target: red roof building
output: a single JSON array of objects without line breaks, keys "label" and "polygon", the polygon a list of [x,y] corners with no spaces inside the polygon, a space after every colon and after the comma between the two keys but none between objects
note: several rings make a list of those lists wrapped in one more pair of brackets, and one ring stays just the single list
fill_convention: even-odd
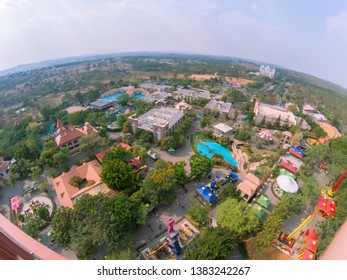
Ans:
[{"label": "red roof building", "polygon": [[57,121],[57,135],[55,138],[55,142],[58,147],[64,148],[64,147],[68,148],[69,152],[73,154],[79,151],[79,144],[80,146],[79,140],[82,136],[87,135],[93,133],[97,133],[97,130],[87,122],[85,124],[82,128],[77,128],[71,125],[65,127],[59,119]]},{"label": "red roof building", "polygon": [[22,230],[13,224],[2,215],[0,213],[0,260],[65,260],[66,258],[48,248],[22,231]]},{"label": "red roof building", "polygon": [[[107,185],[102,182],[100,175],[102,168],[96,159],[80,166],[71,168],[69,172],[65,173],[53,179],[52,184],[56,192],[60,205],[66,207],[73,208],[73,204],[84,194],[96,195],[101,192],[106,195],[111,195],[115,194],[115,191],[111,190]],[[71,184],[71,177],[78,177],[82,179],[82,183],[77,187]]]},{"label": "red roof building", "polygon": [[0,156],[0,183],[2,182],[6,184],[10,183],[9,182],[9,173],[10,169],[12,166],[16,161],[17,160],[13,159],[10,161],[5,161],[3,157]]}]

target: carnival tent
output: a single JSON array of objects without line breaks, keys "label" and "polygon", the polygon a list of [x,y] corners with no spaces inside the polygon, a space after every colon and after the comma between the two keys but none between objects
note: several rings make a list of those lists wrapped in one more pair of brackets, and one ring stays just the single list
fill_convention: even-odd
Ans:
[{"label": "carnival tent", "polygon": [[258,132],[258,137],[267,141],[273,141],[273,138],[270,132],[268,131],[270,130],[265,130],[261,131],[259,134]]},{"label": "carnival tent", "polygon": [[296,193],[298,190],[298,185],[296,181],[292,178],[285,175],[281,175],[277,177],[277,184],[280,188],[286,192],[292,193]]},{"label": "carnival tent", "polygon": [[261,194],[258,199],[257,202],[259,204],[262,206],[266,209],[268,208],[271,203],[270,199],[266,196],[263,194]]}]

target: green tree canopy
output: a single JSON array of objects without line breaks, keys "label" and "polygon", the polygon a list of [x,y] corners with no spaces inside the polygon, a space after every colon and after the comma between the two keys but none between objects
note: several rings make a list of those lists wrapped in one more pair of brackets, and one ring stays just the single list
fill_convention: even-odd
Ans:
[{"label": "green tree canopy", "polygon": [[218,227],[214,228],[209,228],[205,231],[198,237],[193,241],[197,246],[196,248],[190,249],[185,250],[184,260],[222,260],[229,258],[233,249],[236,248],[237,244],[235,240],[235,236],[233,232],[229,229],[224,227]]},{"label": "green tree canopy", "polygon": [[212,170],[213,165],[212,160],[205,156],[196,155],[192,155],[190,159],[191,174],[194,176],[198,177],[196,178],[201,178],[208,175]]},{"label": "green tree canopy", "polygon": [[123,161],[119,159],[114,159],[112,160],[104,160],[102,166],[102,171],[100,176],[105,184],[111,188],[117,190],[124,190],[132,187],[134,179],[132,167]]},{"label": "green tree canopy", "polygon": [[229,228],[236,235],[240,237],[245,236],[253,232],[258,230],[260,225],[260,220],[256,215],[248,206],[248,204],[243,201],[239,201],[233,198],[227,198],[224,202],[219,205],[216,212],[215,217],[219,225]]}]

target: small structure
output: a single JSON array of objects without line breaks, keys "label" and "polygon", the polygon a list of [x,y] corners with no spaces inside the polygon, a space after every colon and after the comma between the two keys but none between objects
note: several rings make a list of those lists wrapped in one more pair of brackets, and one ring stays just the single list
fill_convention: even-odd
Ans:
[{"label": "small structure", "polygon": [[182,101],[175,105],[175,108],[181,111],[186,112],[192,109],[192,106],[187,103],[183,100]]},{"label": "small structure", "polygon": [[255,203],[252,208],[252,209],[255,213],[257,216],[257,217],[261,218],[265,213],[266,211],[263,207],[256,203]]},{"label": "small structure", "polygon": [[295,176],[298,171],[298,168],[294,166],[288,162],[284,160],[281,160],[280,165],[280,166],[284,168],[288,171],[294,174]]},{"label": "small structure", "polygon": [[154,160],[155,160],[159,159],[159,155],[156,153],[150,150],[147,152],[147,155],[153,159]]},{"label": "small structure", "polygon": [[4,184],[8,184],[9,182],[9,177],[10,169],[12,166],[16,161],[13,157],[13,159],[9,161],[5,161],[3,157],[0,156],[0,183],[3,182]]},{"label": "small structure", "polygon": [[261,184],[261,180],[259,178],[254,175],[250,173],[249,172],[246,176],[244,181],[237,186],[237,189],[241,192],[241,196],[247,203],[251,201],[255,196],[259,189]]},{"label": "small structure", "polygon": [[[57,195],[58,200],[61,205],[69,208],[73,208],[73,204],[84,194],[96,195],[101,192],[107,195],[112,195],[116,193],[102,182],[100,176],[102,168],[97,160],[93,160],[78,167],[72,167],[70,171],[59,176],[53,179],[52,184],[54,188]],[[74,177],[78,177],[83,181],[76,187],[71,184],[71,179]]]},{"label": "small structure", "polygon": [[217,198],[217,197],[212,190],[204,185],[201,185],[196,189],[196,193],[203,197],[207,202],[208,204],[212,204]]},{"label": "small structure", "polygon": [[261,194],[257,200],[258,205],[259,204],[266,209],[268,208],[271,203],[271,201],[266,195],[262,194]]},{"label": "small structure", "polygon": [[282,134],[282,136],[280,142],[281,145],[290,145],[290,142],[293,136],[291,132],[287,131],[284,131]]},{"label": "small structure", "polygon": [[219,124],[213,126],[213,131],[216,136],[226,135],[230,135],[233,129],[233,128],[223,123],[219,123]]},{"label": "small structure", "polygon": [[297,192],[299,188],[297,182],[292,178],[288,176],[283,175],[279,175],[281,176],[278,176],[276,181],[278,186],[284,191],[290,193],[295,193]]},{"label": "small structure", "polygon": [[301,159],[302,159],[304,155],[304,151],[297,147],[293,146],[291,146],[291,148],[289,150],[290,153]]},{"label": "small structure", "polygon": [[94,108],[95,109],[103,110],[113,106],[115,101],[116,100],[106,99],[99,99],[95,101],[91,103],[90,102],[90,107]]},{"label": "small structure", "polygon": [[79,151],[79,139],[83,136],[94,133],[97,133],[97,130],[87,122],[85,124],[82,128],[77,128],[71,125],[67,126],[64,126],[62,122],[58,119],[57,122],[57,135],[54,140],[55,140],[56,145],[61,148],[67,147],[71,155]]},{"label": "small structure", "polygon": [[209,109],[213,115],[218,116],[223,116],[230,119],[234,119],[235,117],[235,108],[232,103],[225,102],[212,99],[206,106],[205,108]]},{"label": "small structure", "polygon": [[262,130],[259,134],[258,132],[258,137],[266,141],[270,142],[274,141],[273,140],[272,134],[268,131],[270,130]]},{"label": "small structure", "polygon": [[15,196],[10,199],[11,205],[11,210],[15,212],[17,212],[18,209],[20,209],[20,204],[19,197],[17,196]]}]

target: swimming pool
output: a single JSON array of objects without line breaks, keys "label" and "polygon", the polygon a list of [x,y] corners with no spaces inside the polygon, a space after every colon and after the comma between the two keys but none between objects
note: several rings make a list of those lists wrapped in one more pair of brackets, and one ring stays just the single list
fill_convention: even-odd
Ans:
[{"label": "swimming pool", "polygon": [[140,93],[136,93],[132,96],[133,98],[142,99],[144,96],[144,94]]},{"label": "swimming pool", "polygon": [[126,94],[126,92],[120,92],[122,91],[118,92],[105,96],[102,97],[102,99],[111,100],[116,100],[120,98],[122,96]]},{"label": "swimming pool", "polygon": [[231,164],[235,166],[238,166],[238,162],[233,158],[230,151],[221,145],[217,143],[211,142],[200,142],[202,143],[198,143],[197,148],[198,152],[202,155],[204,155],[210,158],[212,158],[213,154],[219,154],[223,156],[224,160]]}]

